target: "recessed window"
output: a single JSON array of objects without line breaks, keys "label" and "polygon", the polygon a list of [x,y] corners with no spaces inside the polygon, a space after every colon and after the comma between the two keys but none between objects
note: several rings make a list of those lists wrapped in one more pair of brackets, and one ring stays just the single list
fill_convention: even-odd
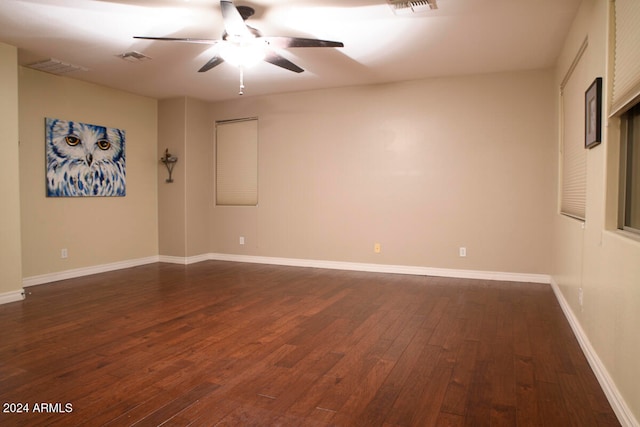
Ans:
[{"label": "recessed window", "polygon": [[620,185],[621,189],[620,202],[620,225],[622,229],[640,234],[640,103],[635,106],[622,116],[622,126],[621,163],[620,167],[621,173]]},{"label": "recessed window", "polygon": [[216,204],[230,206],[256,206],[258,201],[258,120],[254,118],[239,120],[216,122]]},{"label": "recessed window", "polygon": [[585,91],[593,80],[587,65],[588,40],[586,38],[577,53],[561,84],[560,91],[560,115],[559,120],[561,132],[560,212],[565,215],[579,220],[584,221],[586,216],[587,164],[587,155],[584,142],[585,134],[584,113]]}]

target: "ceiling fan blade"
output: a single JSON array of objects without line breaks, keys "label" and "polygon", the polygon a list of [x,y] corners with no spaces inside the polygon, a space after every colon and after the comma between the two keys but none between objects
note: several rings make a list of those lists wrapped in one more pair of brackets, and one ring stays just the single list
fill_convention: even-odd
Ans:
[{"label": "ceiling fan blade", "polygon": [[276,36],[260,37],[270,45],[279,48],[313,47],[344,47],[344,43],[340,42],[330,41],[317,39],[293,37]]},{"label": "ceiling fan blade", "polygon": [[210,45],[218,43],[221,40],[209,39],[183,38],[163,37],[153,37],[135,36],[132,38],[139,39],[151,40],[162,41],[169,41],[189,43],[208,44]]},{"label": "ceiling fan blade", "polygon": [[220,4],[226,33],[231,36],[246,37],[251,37],[252,35],[250,31],[247,27],[242,16],[232,1],[226,0],[221,0]]},{"label": "ceiling fan blade", "polygon": [[291,62],[285,58],[270,50],[265,56],[264,61],[280,67],[294,72],[299,73],[303,72],[304,70],[295,64]]},{"label": "ceiling fan blade", "polygon": [[211,69],[224,62],[224,61],[225,60],[220,57],[216,56],[212,58],[211,58],[207,63],[198,70],[198,72],[205,72]]}]

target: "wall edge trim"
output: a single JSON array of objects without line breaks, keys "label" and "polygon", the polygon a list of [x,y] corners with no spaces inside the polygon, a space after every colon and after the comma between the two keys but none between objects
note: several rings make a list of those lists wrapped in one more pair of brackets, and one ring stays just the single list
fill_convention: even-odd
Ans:
[{"label": "wall edge trim", "polygon": [[205,261],[210,259],[208,254],[204,254],[202,255],[193,256],[189,257],[185,257],[171,256],[163,255],[159,256],[159,262],[187,265],[200,262]]},{"label": "wall edge trim", "polygon": [[592,346],[588,337],[582,328],[578,319],[577,319],[554,278],[551,276],[551,286],[558,301],[576,337],[583,352],[611,406],[616,414],[621,425],[627,427],[639,427],[640,425],[623,398],[605,366]]},{"label": "wall edge trim", "polygon": [[342,270],[429,276],[520,282],[551,284],[551,276],[544,274],[536,274],[472,270],[466,270],[403,265],[380,264],[294,258],[242,255],[236,254],[211,253],[187,257],[161,255],[87,267],[68,270],[23,278],[23,286],[26,287],[105,272],[159,262],[187,265],[209,260],[253,263]]},{"label": "wall edge trim", "polygon": [[25,297],[24,289],[19,289],[21,290],[11,291],[0,294],[0,305],[19,301],[22,301]]},{"label": "wall edge trim", "polygon": [[551,277],[549,275],[475,270],[465,270],[416,266],[366,263],[290,258],[214,253],[210,253],[207,259],[214,260],[291,266],[358,271],[431,276],[459,278],[537,283],[550,284]]},{"label": "wall edge trim", "polygon": [[141,258],[117,262],[68,270],[23,278],[23,287],[28,287],[67,279],[81,277],[106,272],[144,265],[159,262],[159,256],[150,256],[152,257]]}]

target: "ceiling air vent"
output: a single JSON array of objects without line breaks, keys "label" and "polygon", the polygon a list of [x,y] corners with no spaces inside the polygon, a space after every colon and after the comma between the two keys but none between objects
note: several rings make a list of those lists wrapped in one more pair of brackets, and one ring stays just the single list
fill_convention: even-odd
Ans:
[{"label": "ceiling air vent", "polygon": [[129,51],[119,55],[120,58],[129,62],[142,62],[148,60],[152,59],[151,58],[137,51]]},{"label": "ceiling air vent", "polygon": [[66,63],[56,59],[50,59],[41,61],[26,65],[31,68],[45,72],[58,75],[65,74],[70,72],[79,71],[88,71],[87,68]]},{"label": "ceiling air vent", "polygon": [[387,0],[394,13],[397,15],[405,15],[423,13],[435,9],[439,9],[435,0],[408,1],[396,0]]}]

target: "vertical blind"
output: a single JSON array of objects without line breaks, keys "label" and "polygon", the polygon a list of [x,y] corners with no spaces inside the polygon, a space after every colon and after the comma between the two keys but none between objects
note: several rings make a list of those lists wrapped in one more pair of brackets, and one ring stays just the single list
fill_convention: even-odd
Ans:
[{"label": "vertical blind", "polygon": [[258,204],[258,119],[245,119],[233,121],[216,122],[216,205],[254,206]]},{"label": "vertical blind", "polygon": [[586,152],[584,143],[585,139],[585,91],[591,84],[585,63],[584,56],[588,46],[588,40],[585,39],[567,72],[561,86],[561,105],[560,109],[561,137],[561,190],[560,211],[564,214],[581,220],[585,220],[586,192]]},{"label": "vertical blind", "polygon": [[614,75],[612,93],[612,114],[626,106],[640,94],[640,0],[615,0],[615,42],[614,65]]}]

